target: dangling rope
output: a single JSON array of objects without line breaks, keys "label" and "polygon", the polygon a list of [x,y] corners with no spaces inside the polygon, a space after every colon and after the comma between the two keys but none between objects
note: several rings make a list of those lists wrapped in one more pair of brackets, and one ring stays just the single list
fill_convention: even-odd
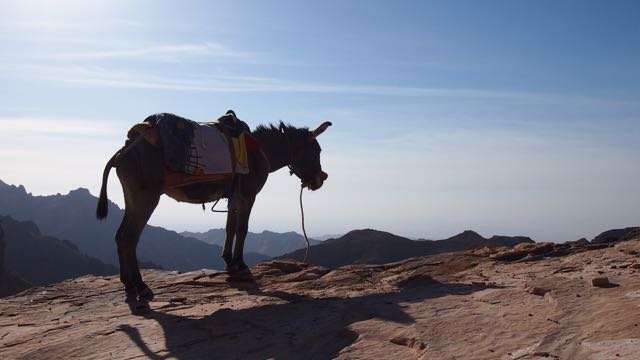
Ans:
[{"label": "dangling rope", "polygon": [[302,228],[304,236],[307,246],[303,262],[308,264],[308,259],[310,251],[310,243],[307,236],[305,226],[304,216],[304,212],[302,198],[304,187],[301,186],[300,194],[299,199],[301,214],[301,220]]}]

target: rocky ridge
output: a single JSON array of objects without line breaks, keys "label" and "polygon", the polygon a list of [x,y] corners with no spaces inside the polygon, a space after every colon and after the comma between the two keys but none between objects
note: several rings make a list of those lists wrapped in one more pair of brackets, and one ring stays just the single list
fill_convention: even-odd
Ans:
[{"label": "rocky ridge", "polygon": [[[244,277],[230,277],[224,272],[205,270],[183,273],[147,269],[143,275],[156,294],[155,300],[148,304],[126,305],[118,278],[87,276],[50,286],[31,289],[0,301],[0,358],[31,359],[66,358],[163,359],[168,357],[178,359],[207,358],[233,359],[296,358],[319,359],[387,358],[418,359],[630,359],[640,353],[640,264],[640,236],[621,242],[595,245],[579,241],[565,244],[519,244],[514,249],[490,248],[413,258],[395,263],[379,265],[349,265],[333,270],[289,260],[277,260],[257,265]],[[593,286],[592,279],[604,277],[608,282]]]},{"label": "rocky ridge", "polygon": [[[109,200],[109,216],[103,221],[96,221],[95,216],[96,199],[87,189],[81,188],[71,191],[65,195],[36,196],[27,192],[24,186],[8,185],[0,180],[0,215],[10,216],[17,221],[30,221],[36,224],[43,235],[67,240],[76,246],[80,253],[97,259],[107,264],[118,266],[118,258],[114,238],[125,211]],[[147,225],[142,233],[137,250],[137,255],[142,267],[158,268],[185,271],[207,268],[224,269],[224,264],[219,255],[223,251],[220,246],[212,245],[193,238],[186,238],[175,232],[157,226]],[[251,265],[267,259],[269,257],[245,251],[245,261]]]},{"label": "rocky ridge", "polygon": [[[444,240],[413,240],[386,232],[372,229],[352,230],[340,238],[329,239],[311,247],[309,261],[329,268],[335,268],[351,264],[381,264],[400,261],[411,257],[431,255],[442,253],[475,249],[485,247],[511,247],[521,243],[535,243],[530,237],[518,236],[493,236],[487,239],[470,229]],[[307,249],[300,249],[293,252],[280,256],[281,259],[303,260]]]}]

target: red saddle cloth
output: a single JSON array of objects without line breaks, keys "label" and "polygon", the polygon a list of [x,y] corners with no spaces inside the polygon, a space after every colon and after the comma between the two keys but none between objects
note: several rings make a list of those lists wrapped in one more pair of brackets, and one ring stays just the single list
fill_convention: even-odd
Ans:
[{"label": "red saddle cloth", "polygon": [[245,133],[245,141],[246,149],[249,151],[253,151],[258,150],[258,152],[261,148],[261,146],[259,143],[251,134],[247,133]]}]

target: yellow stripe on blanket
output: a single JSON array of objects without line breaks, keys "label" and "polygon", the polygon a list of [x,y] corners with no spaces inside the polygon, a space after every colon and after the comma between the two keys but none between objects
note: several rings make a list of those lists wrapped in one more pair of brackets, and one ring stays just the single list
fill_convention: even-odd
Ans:
[{"label": "yellow stripe on blanket", "polygon": [[238,164],[244,167],[248,167],[248,155],[246,145],[245,137],[245,133],[241,133],[239,137],[232,137],[232,141]]}]

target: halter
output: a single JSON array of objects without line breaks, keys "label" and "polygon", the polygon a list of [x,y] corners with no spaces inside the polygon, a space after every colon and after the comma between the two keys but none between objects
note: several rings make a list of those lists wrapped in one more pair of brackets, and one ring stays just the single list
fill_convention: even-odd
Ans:
[{"label": "halter", "polygon": [[283,126],[281,126],[280,129],[281,132],[285,138],[287,142],[287,146],[290,160],[288,165],[286,166],[289,168],[290,176],[294,175],[294,174],[302,181],[300,182],[304,182],[304,181],[300,175],[294,170],[293,165],[294,161],[293,156],[293,151],[291,145],[290,139],[285,130]]}]

